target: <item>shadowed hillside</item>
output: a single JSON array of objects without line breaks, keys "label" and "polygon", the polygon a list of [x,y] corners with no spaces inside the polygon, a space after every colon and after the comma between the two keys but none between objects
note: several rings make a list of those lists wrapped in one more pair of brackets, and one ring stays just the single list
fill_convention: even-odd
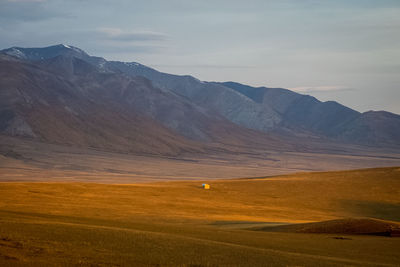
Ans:
[{"label": "shadowed hillside", "polygon": [[356,235],[354,234],[365,235],[390,236],[395,237],[400,236],[400,223],[393,222],[381,220],[360,218],[351,218],[347,219],[342,219],[326,221],[314,223],[298,224],[288,225],[273,227],[263,227],[256,230],[267,231],[291,232],[300,233],[316,233],[339,234]]}]

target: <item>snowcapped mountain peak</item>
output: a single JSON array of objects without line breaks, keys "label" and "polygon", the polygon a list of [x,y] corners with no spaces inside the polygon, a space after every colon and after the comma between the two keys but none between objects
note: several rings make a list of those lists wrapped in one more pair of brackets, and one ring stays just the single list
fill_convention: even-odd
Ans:
[{"label": "snowcapped mountain peak", "polygon": [[30,48],[14,47],[6,49],[0,51],[1,52],[14,57],[22,59],[33,60],[42,60],[58,56],[72,56],[80,58],[85,58],[90,56],[87,53],[80,49],[76,47],[70,45],[62,44],[55,45],[41,48]]},{"label": "snowcapped mountain peak", "polygon": [[[78,48],[71,45],[61,44],[57,45],[54,47],[59,47],[63,49],[66,49],[71,50],[78,53],[85,54],[86,56],[86,52],[85,52],[82,50]],[[51,48],[51,47],[52,46],[48,47]]]},{"label": "snowcapped mountain peak", "polygon": [[18,58],[22,59],[26,58],[26,56],[20,49],[16,47],[13,47],[4,51],[5,53],[5,54]]}]

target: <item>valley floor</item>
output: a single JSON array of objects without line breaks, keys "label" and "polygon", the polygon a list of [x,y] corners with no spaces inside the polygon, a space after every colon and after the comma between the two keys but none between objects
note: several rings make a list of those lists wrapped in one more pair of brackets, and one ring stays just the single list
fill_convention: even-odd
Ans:
[{"label": "valley floor", "polygon": [[391,151],[386,150],[382,151],[376,148],[370,149],[364,147],[348,146],[344,147],[338,146],[331,150],[325,148],[324,152],[312,151],[302,151],[250,150],[246,153],[236,153],[224,151],[216,151],[210,154],[196,154],[184,153],[172,156],[160,155],[139,155],[104,151],[93,149],[70,147],[63,145],[51,144],[31,141],[24,139],[0,136],[0,181],[16,181],[67,182],[124,183],[134,183],[181,180],[226,179],[248,177],[261,177],[301,172],[341,170],[345,170],[378,167],[400,166],[400,155],[397,150]]},{"label": "valley floor", "polygon": [[[389,225],[397,231],[400,219],[400,167],[348,171],[309,173],[302,173],[263,178],[219,180],[177,181],[130,184],[111,184],[64,182],[4,182],[0,184],[0,266],[68,266],[72,265],[91,266],[344,266],[400,266],[400,238],[369,234],[365,235],[356,235],[338,230],[332,234],[332,222],[330,232],[315,234],[286,231],[274,231],[285,225],[348,218],[374,218]],[[205,190],[200,187],[203,182],[210,182],[211,190]]]}]

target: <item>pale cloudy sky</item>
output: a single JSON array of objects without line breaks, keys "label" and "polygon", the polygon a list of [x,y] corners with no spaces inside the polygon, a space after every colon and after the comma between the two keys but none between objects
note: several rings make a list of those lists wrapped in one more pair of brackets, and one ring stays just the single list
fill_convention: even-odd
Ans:
[{"label": "pale cloudy sky", "polygon": [[284,87],[315,96],[321,100],[335,100],[359,111],[376,110],[386,110],[400,114],[400,0],[201,0],[148,0],[144,1],[112,0],[0,0],[0,49],[14,46],[37,47],[63,43],[79,47],[91,54],[113,60],[136,61],[169,73],[193,75],[201,80],[216,81],[235,81],[255,86]]}]

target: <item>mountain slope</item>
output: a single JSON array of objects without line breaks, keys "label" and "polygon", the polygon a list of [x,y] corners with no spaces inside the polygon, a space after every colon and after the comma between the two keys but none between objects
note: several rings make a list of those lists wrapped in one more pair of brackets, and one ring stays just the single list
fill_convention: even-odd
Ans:
[{"label": "mountain slope", "polygon": [[381,111],[369,111],[364,113],[343,125],[343,130],[338,133],[338,138],[348,141],[351,140],[358,140],[359,143],[368,144],[375,146],[399,146],[400,134],[400,116],[389,112]]},{"label": "mountain slope", "polygon": [[1,122],[1,132],[6,134],[36,138],[42,141],[114,150],[147,153],[177,153],[182,150],[201,150],[201,147],[197,147],[187,140],[175,134],[148,118],[134,113],[127,114],[121,110],[91,98],[89,93],[85,98],[85,92],[78,86],[35,65],[18,62],[12,62],[0,60],[0,75],[8,78],[0,80],[1,108],[0,114]]},{"label": "mountain slope", "polygon": [[[36,64],[47,71],[67,80],[89,97],[100,97],[102,102],[108,102],[106,106],[116,106],[147,117],[182,136],[192,140],[204,142],[227,142],[233,144],[245,145],[249,143],[276,145],[288,144],[288,139],[281,141],[276,135],[283,135],[291,140],[292,144],[304,142],[298,137],[329,139],[333,141],[372,146],[400,147],[399,127],[399,115],[378,112],[360,113],[333,101],[322,102],[313,97],[296,93],[282,88],[253,87],[233,82],[218,83],[214,82],[204,82],[190,76],[182,76],[163,73],[135,62],[107,61],[103,58],[90,56],[79,48],[63,45],[57,45],[45,48],[20,48],[16,47],[2,50],[2,53],[24,61],[25,63]],[[24,126],[25,132],[29,133],[29,127]],[[24,124],[20,121],[14,124]],[[10,116],[5,113],[3,117]]]},{"label": "mountain slope", "polygon": [[134,62],[130,63],[117,62],[113,61],[105,63],[109,69],[117,70],[127,74],[144,76],[160,87],[174,92],[187,98],[198,105],[210,110],[214,110],[232,122],[248,128],[265,132],[271,132],[293,136],[323,136],[341,142],[373,146],[400,147],[400,139],[396,131],[400,126],[396,113],[385,117],[385,126],[378,124],[373,117],[358,112],[333,101],[322,102],[311,96],[301,94],[282,88],[253,87],[233,82],[218,83],[214,82],[203,82],[191,76],[182,76],[163,73]]},{"label": "mountain slope", "polygon": [[213,114],[191,103],[185,99],[171,92],[162,90],[153,86],[150,81],[142,77],[134,77],[115,72],[105,71],[96,66],[77,57],[60,55],[52,58],[36,61],[17,60],[4,54],[0,59],[0,76],[5,78],[0,79],[0,133],[16,136],[21,136],[38,139],[42,141],[129,152],[174,155],[186,152],[203,152],[207,149],[222,149],[222,146],[239,146],[289,148],[278,139],[235,125],[217,114]]},{"label": "mountain slope", "polygon": [[400,116],[392,113],[371,111],[363,113],[358,112],[333,101],[322,102],[313,97],[296,93],[286,89],[261,87],[256,88],[231,82],[222,83],[222,84],[233,89],[242,94],[252,97],[256,94],[257,100],[260,104],[270,106],[282,115],[282,126],[295,127],[306,129],[315,133],[346,142],[368,145],[383,146],[400,146]]},{"label": "mountain slope", "polygon": [[270,88],[262,87],[256,88],[232,82],[227,82],[222,84],[233,89],[242,94],[247,95],[252,95],[257,94],[257,102],[262,105],[266,105],[271,107],[281,115],[283,124],[289,126],[295,126],[313,131],[325,135],[333,137],[340,125],[359,116],[360,113],[333,101],[322,102],[311,96],[299,94],[289,90],[280,88]]},{"label": "mountain slope", "polygon": [[193,77],[189,76],[181,76],[162,73],[142,65],[135,63],[126,64],[122,62],[117,62],[113,61],[107,63],[107,67],[113,70],[120,71],[127,74],[144,76],[150,80],[158,87],[169,90],[186,98],[200,106],[213,111],[217,112],[229,120],[245,127],[257,130],[266,131],[271,129],[281,121],[278,114],[268,106],[264,106],[254,105],[253,101],[247,97],[237,93],[230,88],[214,83],[200,81]]}]

